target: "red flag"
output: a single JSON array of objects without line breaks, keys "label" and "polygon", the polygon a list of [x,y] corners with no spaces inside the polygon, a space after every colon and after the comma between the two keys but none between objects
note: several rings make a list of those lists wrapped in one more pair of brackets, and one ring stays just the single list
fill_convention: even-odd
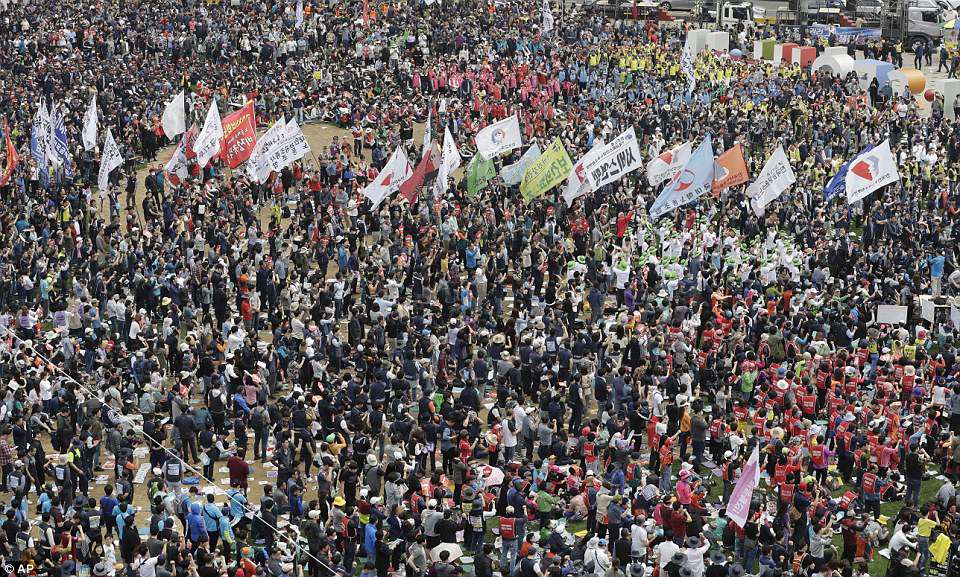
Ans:
[{"label": "red flag", "polygon": [[221,156],[232,170],[247,160],[250,156],[256,143],[256,126],[253,100],[247,100],[243,107],[223,119],[222,124],[224,135],[221,148]]},{"label": "red flag", "polygon": [[185,148],[185,153],[188,160],[196,159],[196,152],[192,149],[198,135],[198,128],[194,122],[184,135],[183,140]]},{"label": "red flag", "polygon": [[19,161],[19,158],[17,152],[10,135],[10,129],[5,121],[4,126],[6,153],[6,164],[1,178],[0,176],[0,187],[6,186],[9,182]]},{"label": "red flag", "polygon": [[432,146],[415,168],[411,177],[400,185],[400,196],[412,204],[417,200],[418,196],[426,181],[435,177],[438,172],[440,160],[436,148]]}]

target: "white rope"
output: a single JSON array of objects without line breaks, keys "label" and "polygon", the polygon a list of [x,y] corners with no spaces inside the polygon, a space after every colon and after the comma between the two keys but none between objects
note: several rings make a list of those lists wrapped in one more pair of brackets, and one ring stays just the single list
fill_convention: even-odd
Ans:
[{"label": "white rope", "polygon": [[[31,349],[35,355],[43,360],[58,373],[82,389],[90,396],[99,400],[106,405],[110,406],[102,397],[75,379],[61,367],[55,364],[47,357],[39,352],[34,344],[26,341],[7,327],[2,327],[5,333]],[[337,574],[335,570],[313,555],[295,540],[291,539],[277,527],[269,523],[253,509],[246,504],[240,503],[245,511],[261,521],[270,528],[281,538],[286,542],[293,545],[298,552],[302,553],[334,574]],[[171,457],[179,460],[184,467],[201,479],[214,487],[221,494],[228,497],[231,503],[235,502],[222,487],[215,481],[207,478],[198,470],[155,439],[144,432],[140,425],[140,435],[157,445]],[[110,411],[135,429],[139,427],[134,420],[110,407]],[[137,413],[142,418],[144,417],[137,406]]]}]

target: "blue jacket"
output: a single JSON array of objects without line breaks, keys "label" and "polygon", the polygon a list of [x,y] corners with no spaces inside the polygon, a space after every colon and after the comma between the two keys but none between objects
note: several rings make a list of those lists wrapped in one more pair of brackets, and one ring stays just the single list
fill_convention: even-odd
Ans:
[{"label": "blue jacket", "polygon": [[200,541],[202,537],[207,535],[206,526],[201,515],[201,506],[197,503],[192,503],[190,511],[186,518],[187,532],[188,538],[195,543]]}]

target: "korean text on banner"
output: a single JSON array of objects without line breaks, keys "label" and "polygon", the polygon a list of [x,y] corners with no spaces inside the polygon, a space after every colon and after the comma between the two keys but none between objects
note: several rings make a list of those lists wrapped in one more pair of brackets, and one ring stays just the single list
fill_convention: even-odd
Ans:
[{"label": "korean text on banner", "polygon": [[747,197],[751,199],[751,204],[755,213],[760,217],[768,205],[776,199],[795,182],[796,178],[782,146],[778,146],[768,159],[755,182],[748,186],[746,193]]},{"label": "korean text on banner", "polygon": [[573,167],[572,163],[560,139],[556,138],[543,152],[539,158],[529,167],[525,173],[520,186],[520,191],[524,202],[529,203],[566,179]]},{"label": "korean text on banner", "polygon": [[254,107],[253,101],[248,101],[240,109],[232,113],[223,119],[223,130],[224,134],[221,155],[232,170],[250,158],[256,143],[256,127]]},{"label": "korean text on banner", "polygon": [[759,453],[758,446],[754,446],[753,450],[747,462],[743,467],[741,475],[730,496],[726,509],[727,517],[741,528],[745,526],[748,518],[754,490],[758,484],[759,476]]}]

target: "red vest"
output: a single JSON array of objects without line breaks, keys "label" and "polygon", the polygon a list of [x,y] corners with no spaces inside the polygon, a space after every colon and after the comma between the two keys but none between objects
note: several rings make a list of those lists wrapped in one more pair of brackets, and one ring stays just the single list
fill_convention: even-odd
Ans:
[{"label": "red vest", "polygon": [[822,468],[825,464],[825,460],[824,445],[817,445],[810,448],[811,460],[814,466]]},{"label": "red vest", "polygon": [[516,519],[512,518],[500,517],[499,522],[499,533],[502,539],[517,539],[516,526]]},{"label": "red vest", "polygon": [[784,483],[780,485],[780,498],[781,502],[786,503],[792,503],[795,491],[795,484],[791,483]]}]

